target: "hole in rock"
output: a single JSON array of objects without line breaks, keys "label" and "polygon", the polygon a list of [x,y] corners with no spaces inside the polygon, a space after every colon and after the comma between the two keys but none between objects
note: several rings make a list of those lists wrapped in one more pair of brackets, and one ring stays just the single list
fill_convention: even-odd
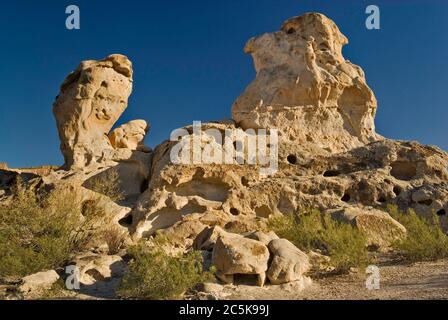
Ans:
[{"label": "hole in rock", "polygon": [[295,29],[294,28],[290,28],[287,30],[287,34],[294,34],[295,33]]},{"label": "hole in rock", "polygon": [[234,274],[233,280],[235,285],[239,285],[256,286],[258,282],[258,275],[254,274]]},{"label": "hole in rock", "polygon": [[130,214],[126,216],[118,221],[119,224],[124,227],[128,227],[132,225],[133,220],[133,216]]},{"label": "hole in rock", "polygon": [[351,199],[350,195],[346,193],[346,195],[345,193],[341,199],[343,202],[349,202]]},{"label": "hole in rock", "polygon": [[293,165],[297,164],[297,157],[294,155],[288,155],[287,158],[288,163],[293,164]]},{"label": "hole in rock", "polygon": [[443,216],[446,215],[446,210],[444,209],[440,209],[442,210],[437,211],[437,213],[435,213],[439,216]]},{"label": "hole in rock", "polygon": [[397,179],[401,180],[408,181],[413,179],[417,172],[417,167],[415,163],[407,161],[396,161],[391,164],[392,168],[390,174]]},{"label": "hole in rock", "polygon": [[401,187],[398,186],[394,186],[393,191],[396,196],[399,196],[400,195],[402,191]]},{"label": "hole in rock", "polygon": [[328,170],[323,173],[324,178],[325,177],[335,177],[340,175],[340,172],[336,170]]},{"label": "hole in rock", "polygon": [[148,189],[149,183],[148,179],[144,179],[141,184],[140,188],[140,192],[142,193],[146,191]]},{"label": "hole in rock", "polygon": [[378,202],[383,203],[385,203],[387,200],[385,196],[383,195],[382,195],[378,198]]},{"label": "hole in rock", "polygon": [[428,200],[423,200],[417,202],[420,204],[429,206],[431,205],[433,201],[430,199],[426,199]]},{"label": "hole in rock", "polygon": [[230,211],[231,214],[234,215],[239,215],[239,210],[235,208],[231,208]]},{"label": "hole in rock", "polygon": [[242,176],[244,177],[241,177],[241,182],[243,186],[247,187],[249,185],[249,181],[246,177]]}]

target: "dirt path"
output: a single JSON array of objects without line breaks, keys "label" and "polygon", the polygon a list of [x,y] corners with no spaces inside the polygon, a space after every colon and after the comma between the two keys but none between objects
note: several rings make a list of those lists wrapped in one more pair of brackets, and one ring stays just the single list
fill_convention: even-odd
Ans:
[{"label": "dirt path", "polygon": [[342,276],[334,276],[321,279],[314,279],[312,285],[300,293],[294,292],[294,290],[285,291],[277,286],[267,286],[263,288],[257,288],[246,286],[232,287],[225,287],[223,294],[223,298],[228,299],[300,299],[315,300],[342,299],[346,300],[375,299],[448,299],[448,259],[436,262],[432,262],[418,263],[410,265],[399,264],[395,265],[386,265],[380,266],[380,290],[367,290],[365,284],[366,278],[365,274],[359,273]]}]

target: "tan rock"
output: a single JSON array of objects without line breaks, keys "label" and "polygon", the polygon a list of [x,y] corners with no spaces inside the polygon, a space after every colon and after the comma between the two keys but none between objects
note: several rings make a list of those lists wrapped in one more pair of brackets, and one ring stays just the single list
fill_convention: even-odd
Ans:
[{"label": "tan rock", "polygon": [[257,231],[246,234],[244,234],[244,236],[250,239],[256,240],[261,242],[267,246],[269,245],[272,240],[279,239],[279,237],[272,231],[265,233],[261,231]]},{"label": "tan rock", "polygon": [[340,221],[351,223],[364,233],[367,239],[368,245],[375,246],[381,248],[387,248],[394,242],[406,236],[406,228],[394,219],[386,212],[370,208],[350,207],[334,211],[330,210],[334,218]]},{"label": "tan rock", "polygon": [[112,156],[114,150],[107,136],[112,127],[127,107],[128,98],[132,90],[132,64],[124,55],[112,55],[101,61],[90,60],[82,62],[77,69],[68,76],[63,83],[59,94],[53,106],[53,112],[55,116],[61,142],[61,148],[67,168],[73,168],[84,169],[89,166],[99,163]]},{"label": "tan rock", "polygon": [[364,74],[361,68],[344,59],[342,55],[342,47],[349,42],[333,21],[319,13],[309,13],[302,16],[289,19],[284,23],[280,31],[261,35],[250,39],[246,45],[245,52],[252,54],[257,75],[255,79],[235,102],[232,108],[233,119],[244,129],[272,128],[280,131],[281,138],[286,142],[290,141],[304,149],[316,153],[345,151],[379,139],[374,129],[374,117],[377,105],[374,95],[366,83]]},{"label": "tan rock", "polygon": [[26,296],[40,295],[44,291],[50,289],[55,282],[60,278],[58,274],[53,269],[48,271],[38,272],[38,273],[27,276],[22,279],[22,283],[19,287],[19,291],[23,293]]},{"label": "tan rock", "polygon": [[269,251],[263,243],[250,239],[245,238],[240,235],[227,233],[220,236],[216,242],[213,250],[212,263],[217,269],[219,278],[225,282],[232,282],[233,280],[232,276],[236,274],[243,275],[258,275],[258,285],[263,286],[265,279],[265,273],[267,269],[267,265],[269,258]]},{"label": "tan rock", "polygon": [[85,286],[92,285],[99,281],[111,280],[110,278],[122,276],[126,269],[126,265],[120,256],[112,255],[99,255],[90,253],[86,253],[79,256],[75,258],[73,262],[68,265],[74,265],[79,268],[79,282]]},{"label": "tan rock", "polygon": [[133,120],[115,129],[109,134],[109,138],[112,145],[115,149],[122,148],[133,150],[137,150],[149,153],[150,149],[144,145],[144,140],[145,136],[149,130],[148,124],[143,120]]},{"label": "tan rock", "polygon": [[306,273],[310,268],[308,256],[286,239],[275,239],[270,242],[268,247],[271,254],[271,262],[267,272],[267,276],[272,284],[281,284],[300,280],[305,272]]}]

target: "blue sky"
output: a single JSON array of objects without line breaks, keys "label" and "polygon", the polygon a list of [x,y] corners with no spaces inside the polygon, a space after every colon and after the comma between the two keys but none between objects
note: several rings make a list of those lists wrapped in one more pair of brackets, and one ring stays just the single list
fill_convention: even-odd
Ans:
[{"label": "blue sky", "polygon": [[[0,162],[8,162],[11,167],[35,166],[45,164],[62,164],[56,127],[51,109],[54,99],[65,76],[78,65],[81,60],[103,58],[112,53],[126,54],[134,63],[134,91],[119,124],[138,118],[150,121],[151,130],[146,140],[148,145],[154,146],[166,139],[174,128],[189,124],[194,120],[208,121],[229,118],[232,103],[255,76],[251,57],[243,53],[243,46],[250,37],[266,32],[277,31],[285,19],[311,11],[324,13],[336,22],[350,42],[344,49],[345,58],[363,67],[368,83],[375,92],[379,106],[376,121],[377,131],[384,136],[396,139],[416,140],[448,149],[447,101],[448,83],[448,4],[445,0],[369,1],[332,0],[322,1],[288,0],[243,0],[213,1],[208,0],[172,1],[143,1],[55,0],[17,1],[1,4],[0,21],[1,48],[0,53]],[[81,12],[81,30],[70,31],[65,28],[65,7],[71,4],[79,5]],[[366,30],[365,25],[365,7],[370,4],[377,4],[381,10],[381,30]]]}]

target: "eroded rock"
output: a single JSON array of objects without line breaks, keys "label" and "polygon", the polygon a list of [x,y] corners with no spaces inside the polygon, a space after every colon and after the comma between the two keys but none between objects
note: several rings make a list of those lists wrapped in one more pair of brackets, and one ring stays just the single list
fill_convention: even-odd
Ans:
[{"label": "eroded rock", "polygon": [[269,243],[268,247],[271,254],[271,259],[272,259],[267,272],[267,276],[272,284],[282,284],[301,280],[304,273],[306,273],[310,268],[308,256],[286,239],[274,239]]}]

